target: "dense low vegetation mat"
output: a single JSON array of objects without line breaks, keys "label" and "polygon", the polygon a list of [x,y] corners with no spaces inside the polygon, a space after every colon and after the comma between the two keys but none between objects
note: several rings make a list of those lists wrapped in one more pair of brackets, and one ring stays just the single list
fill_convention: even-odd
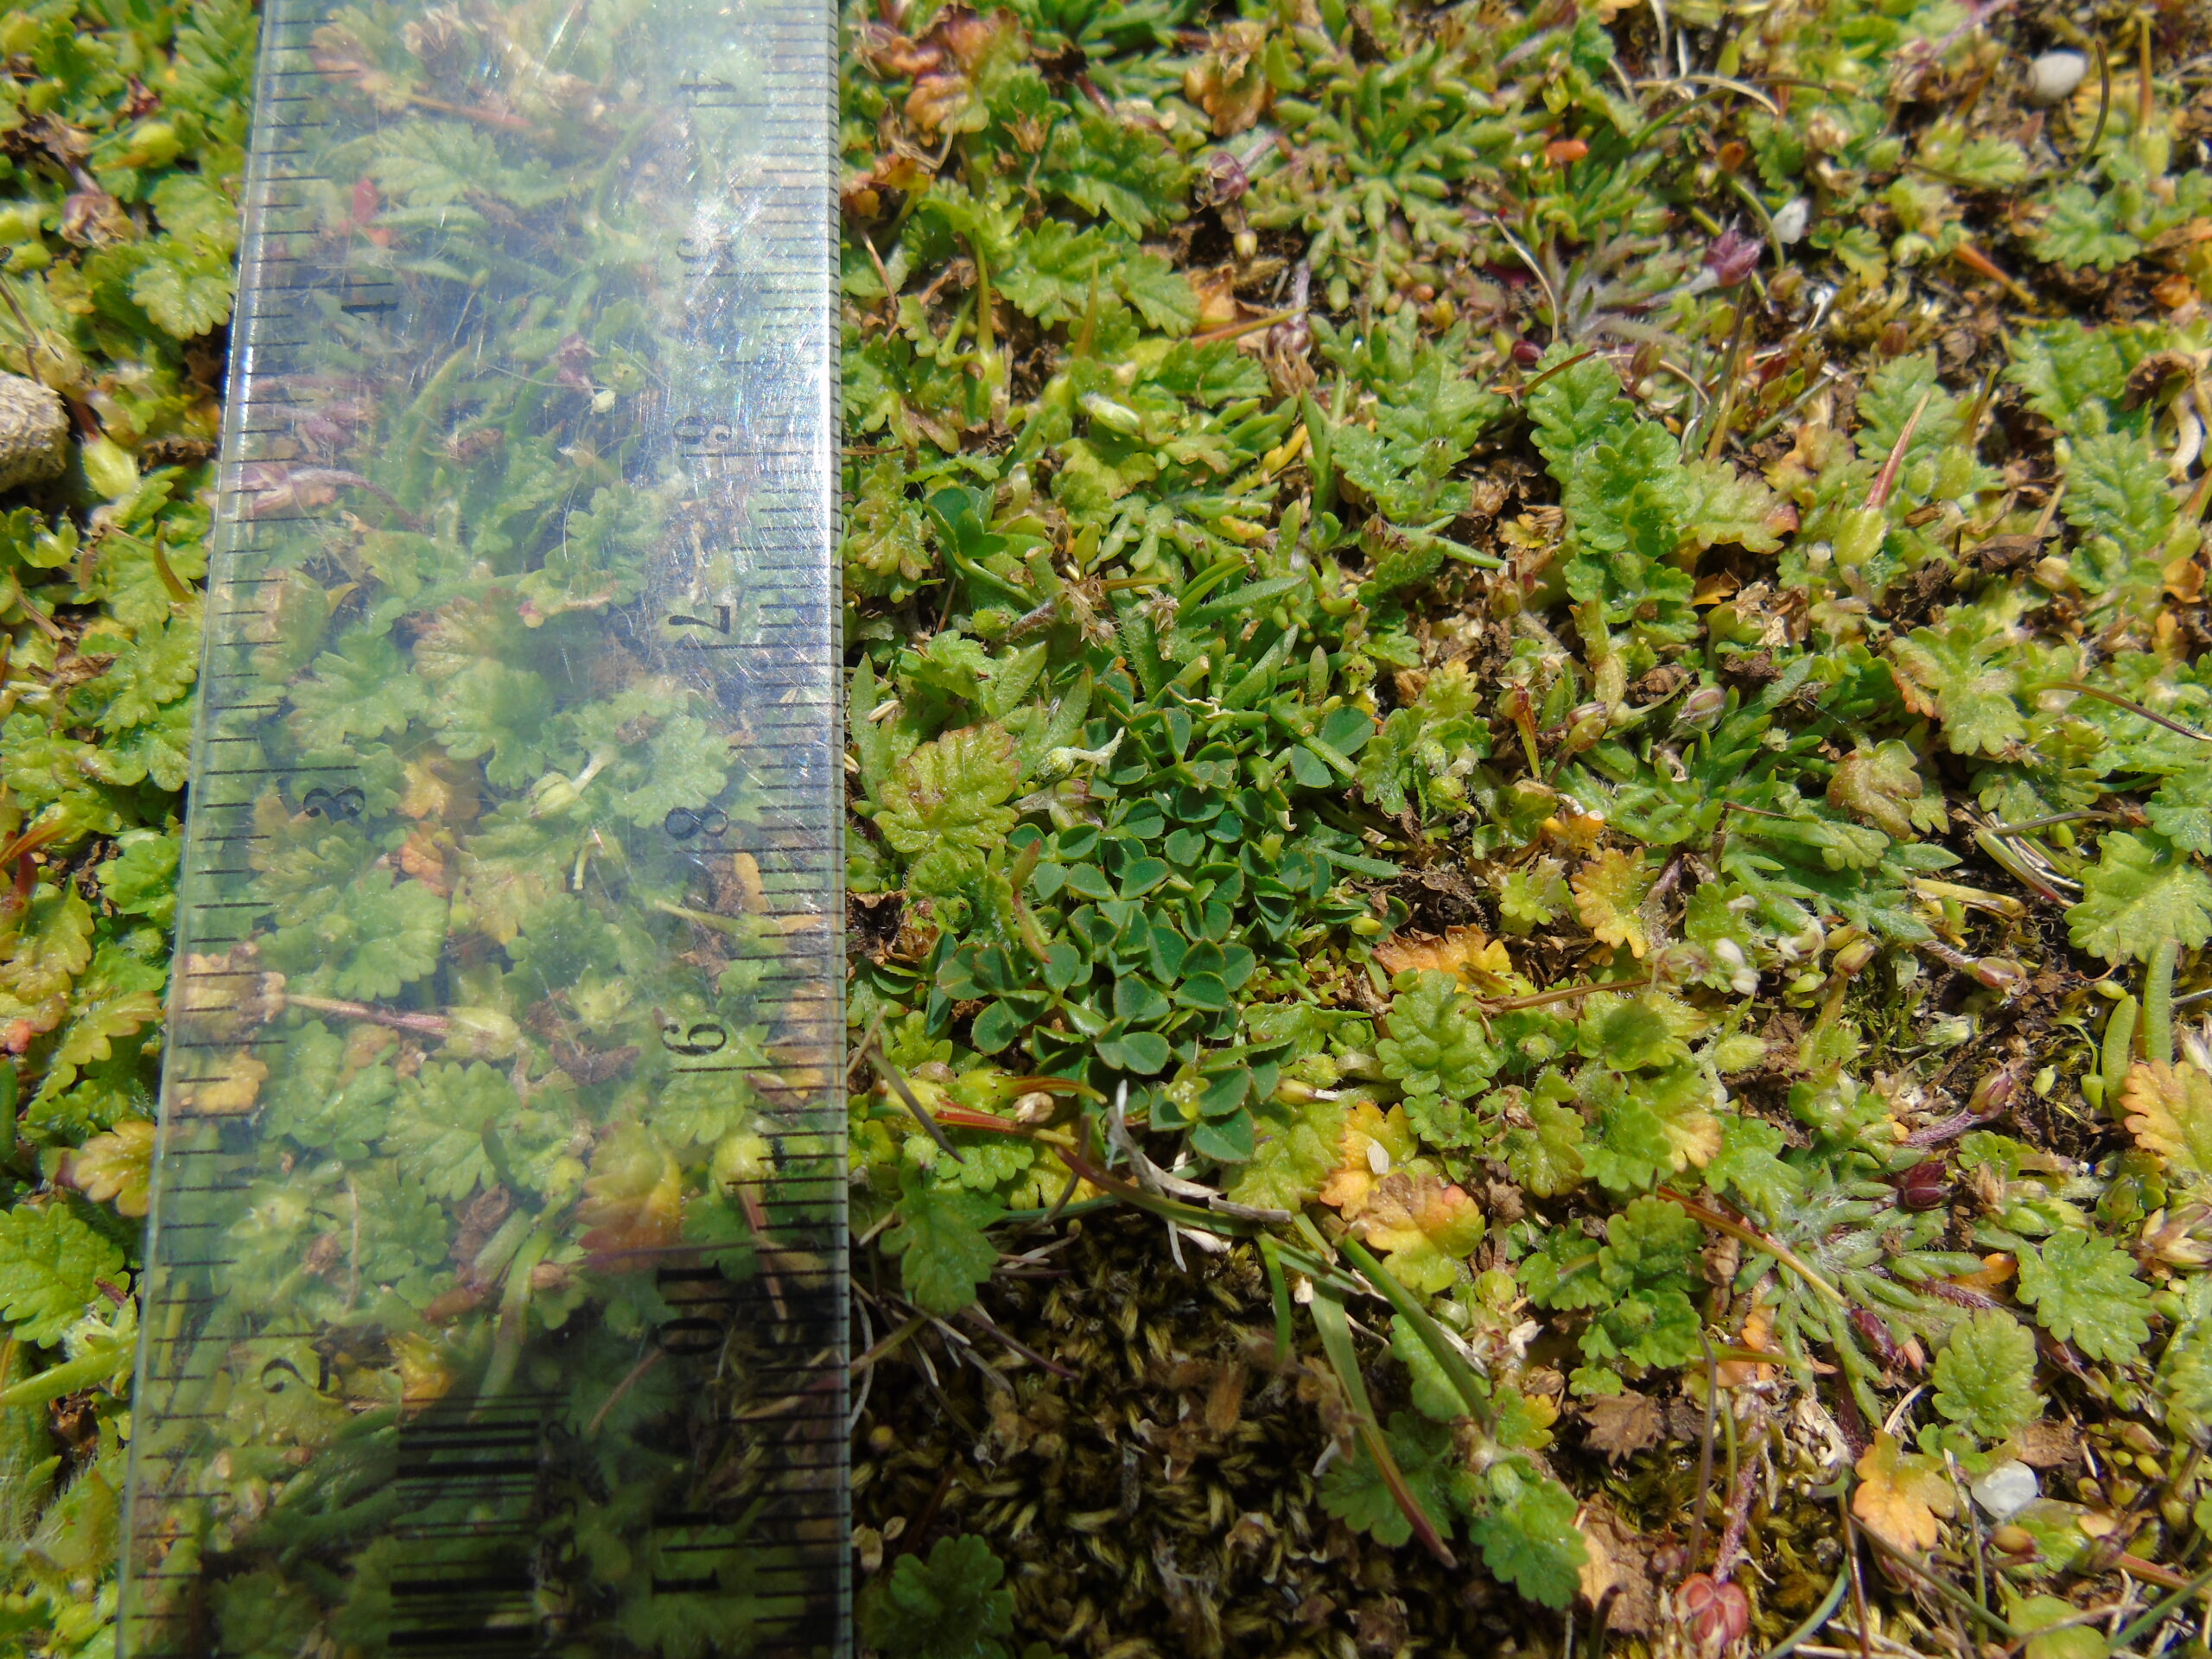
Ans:
[{"label": "dense low vegetation mat", "polygon": [[[1028,0],[995,12],[890,5],[848,16],[842,137],[854,1124],[861,1631],[887,1655],[1713,1649],[2082,1656],[2187,1646],[2212,1527],[2212,1043],[2189,1001],[2212,986],[2212,683],[2201,528],[2212,486],[2212,36],[2192,9],[1924,3],[1413,7]],[[17,489],[0,524],[0,1099],[10,1115],[0,1224],[0,1629],[26,1653],[105,1650],[147,1173],[254,22],[245,4],[53,0],[0,16],[0,365],[60,393],[75,429],[68,474]],[[480,974],[534,1077],[567,1065],[543,1032],[651,1016]],[[393,169],[345,200],[345,237],[467,201],[468,181]],[[416,760],[454,788],[484,760],[423,725]],[[280,1621],[238,1618],[226,1652],[283,1653]],[[468,26],[543,33],[543,7],[480,7]],[[435,1320],[390,1339],[444,1365]],[[590,512],[587,479],[530,512]],[[394,1013],[439,1007],[428,979],[391,998]]]}]

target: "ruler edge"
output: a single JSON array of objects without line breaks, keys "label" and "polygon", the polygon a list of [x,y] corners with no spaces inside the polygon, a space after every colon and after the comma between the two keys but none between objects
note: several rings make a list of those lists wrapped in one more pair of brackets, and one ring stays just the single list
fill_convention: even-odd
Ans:
[{"label": "ruler edge", "polygon": [[[836,0],[796,0],[822,32],[819,181],[806,189],[820,238],[823,356],[818,418],[822,437],[817,513],[829,555],[822,582],[823,654],[834,677],[823,740],[827,913],[834,918],[836,945],[824,950],[827,1028],[836,1034],[846,1031],[846,812],[842,779],[847,702],[842,604],[843,459],[841,294],[842,21]],[[279,54],[302,49],[282,40],[285,29],[321,26],[340,9],[326,0],[308,0],[308,16],[289,19],[285,0],[264,0],[258,11],[250,118],[239,190],[241,219],[214,484],[188,771],[188,791],[203,775],[212,727],[220,712],[204,690],[218,642],[206,608],[239,552],[221,547],[223,480],[235,473],[250,435],[243,423],[252,368],[249,297],[263,291],[251,278],[266,238],[267,197],[282,177],[268,135],[283,130],[263,91],[276,76]],[[162,1025],[163,1042],[140,1268],[134,1286],[141,1314],[133,1347],[130,1407],[134,1421],[118,1511],[116,1603],[111,1629],[117,1659],[132,1659],[133,1558],[145,1440],[136,1421],[153,1357],[155,1321],[145,1316],[160,1249],[166,1148],[178,1050],[168,1039],[181,1012],[193,892],[203,880],[192,858],[200,805],[189,791],[180,830],[180,881]],[[836,1353],[850,1355],[849,1147],[839,1036],[837,1060],[823,1093],[833,1175],[830,1260]],[[835,1540],[832,1659],[852,1653],[855,1639],[849,1428],[840,1427],[834,1465],[840,1473],[830,1490]],[[835,1411],[840,1422],[849,1422],[852,1380],[842,1360],[834,1373]]]}]

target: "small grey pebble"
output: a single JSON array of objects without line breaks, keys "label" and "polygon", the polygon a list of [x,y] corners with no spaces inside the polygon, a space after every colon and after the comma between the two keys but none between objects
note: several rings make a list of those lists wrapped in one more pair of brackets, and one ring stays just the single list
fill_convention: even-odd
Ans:
[{"label": "small grey pebble", "polygon": [[2060,49],[2043,53],[2029,65],[2027,101],[2038,107],[2053,106],[2070,96],[2084,79],[2088,62],[2081,52]]},{"label": "small grey pebble", "polygon": [[33,379],[0,372],[0,492],[58,476],[67,466],[69,422],[63,402],[54,392]]}]

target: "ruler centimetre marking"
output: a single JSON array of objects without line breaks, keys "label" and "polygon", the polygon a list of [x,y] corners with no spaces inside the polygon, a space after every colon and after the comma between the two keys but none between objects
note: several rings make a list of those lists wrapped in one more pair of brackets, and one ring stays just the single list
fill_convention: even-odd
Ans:
[{"label": "ruler centimetre marking", "polygon": [[143,1304],[118,1631],[125,1659],[184,1659],[276,1649],[353,1656],[836,1656],[849,1651],[840,670],[837,652],[833,10],[820,0],[537,0],[459,7],[267,0],[257,95]]}]

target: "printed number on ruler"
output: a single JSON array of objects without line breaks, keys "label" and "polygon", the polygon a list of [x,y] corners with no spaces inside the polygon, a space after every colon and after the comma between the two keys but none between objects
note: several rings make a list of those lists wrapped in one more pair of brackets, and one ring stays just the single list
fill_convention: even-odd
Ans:
[{"label": "printed number on ruler", "polygon": [[120,1630],[128,1659],[241,1655],[830,1656],[847,1649],[840,764],[834,554],[833,13],[821,0],[360,6],[269,0],[261,65],[143,1311]]}]

